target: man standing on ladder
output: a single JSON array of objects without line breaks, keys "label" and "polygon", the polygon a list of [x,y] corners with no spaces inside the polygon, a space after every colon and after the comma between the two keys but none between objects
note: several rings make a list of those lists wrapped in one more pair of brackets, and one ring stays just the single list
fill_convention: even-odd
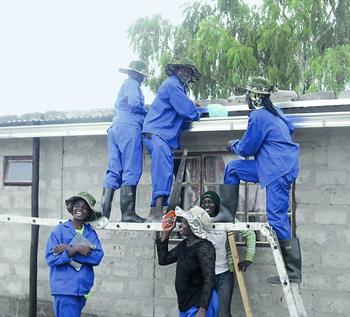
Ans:
[{"label": "man standing on ladder", "polygon": [[140,87],[147,75],[147,65],[142,61],[137,60],[130,62],[128,69],[120,68],[119,71],[128,75],[128,79],[126,79],[119,91],[115,107],[115,112],[112,125],[108,130],[108,152],[109,158],[107,170],[105,174],[101,201],[101,205],[103,217],[97,221],[94,227],[99,228],[104,228],[109,222],[114,192],[120,188],[120,207],[122,216],[121,222],[143,222],[146,220],[138,216],[135,211],[136,193],[136,188],[142,173],[142,131],[143,123],[147,110],[144,103],[144,97]]},{"label": "man standing on ladder", "polygon": [[152,196],[151,207],[151,211],[148,218],[149,221],[160,221],[163,215],[163,206],[167,206],[172,184],[173,178],[174,158],[173,151],[180,148],[180,138],[183,127],[184,120],[197,121],[200,117],[200,113],[196,105],[188,96],[188,84],[200,79],[201,75],[193,61],[188,58],[183,58],[177,62],[166,64],[165,73],[169,76],[161,85],[146,117],[144,122],[143,133],[143,141],[145,146],[150,154],[151,158]]},{"label": "man standing on ladder", "polygon": [[[254,156],[254,160],[231,160],[225,168],[224,183],[232,187],[236,199],[233,203],[234,208],[233,213],[237,210],[239,184],[241,180],[251,182],[260,183],[261,187],[266,187],[266,210],[268,222],[276,232],[290,282],[301,283],[301,252],[298,238],[291,238],[291,228],[288,217],[289,203],[289,196],[291,185],[297,177],[299,172],[299,145],[293,142],[291,136],[295,129],[293,125],[280,109],[274,106],[270,99],[270,95],[274,88],[263,77],[253,77],[245,90],[250,111],[247,129],[241,140],[232,140],[228,142],[227,149],[231,152],[244,157]],[[269,283],[279,283],[279,277],[275,276],[268,279]]]}]

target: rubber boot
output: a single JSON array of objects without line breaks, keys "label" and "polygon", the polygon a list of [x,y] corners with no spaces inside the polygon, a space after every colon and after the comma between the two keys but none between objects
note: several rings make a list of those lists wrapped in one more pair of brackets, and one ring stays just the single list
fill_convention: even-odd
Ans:
[{"label": "rubber boot", "polygon": [[239,184],[235,185],[229,184],[221,184],[220,187],[220,210],[218,214],[211,220],[214,222],[227,222],[234,223],[235,216],[237,209],[239,197]]},{"label": "rubber boot", "polygon": [[120,208],[122,216],[121,221],[122,222],[132,222],[141,223],[147,220],[137,215],[135,211],[136,199],[136,190],[137,186],[133,185],[125,185],[121,187],[120,192]]},{"label": "rubber boot", "polygon": [[101,205],[102,217],[99,219],[91,223],[92,227],[95,229],[102,229],[106,227],[108,225],[111,212],[112,203],[115,190],[116,189],[110,188],[103,188],[103,190],[101,198]]},{"label": "rubber boot", "polygon": [[[299,238],[293,238],[290,240],[279,240],[280,247],[285,264],[290,283],[301,283],[302,279],[301,270],[302,264],[300,247]],[[280,284],[279,276],[272,276],[267,279],[268,282],[272,284]]]},{"label": "rubber boot", "polygon": [[156,202],[155,207],[151,207],[151,210],[149,216],[147,217],[147,221],[150,222],[160,222],[162,221],[163,213],[163,204],[164,196],[159,196],[156,200]]}]

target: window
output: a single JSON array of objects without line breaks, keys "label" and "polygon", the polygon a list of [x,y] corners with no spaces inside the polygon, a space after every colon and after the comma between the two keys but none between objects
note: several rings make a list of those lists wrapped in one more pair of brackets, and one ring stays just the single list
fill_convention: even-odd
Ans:
[{"label": "window", "polygon": [[[209,190],[219,193],[220,184],[223,183],[224,172],[226,164],[233,159],[241,158],[225,152],[219,152],[215,153],[211,153],[189,154],[187,160],[185,176],[183,181],[181,199],[182,197],[181,208],[188,209],[195,205],[198,205],[201,194]],[[265,209],[266,205],[266,194],[265,189],[261,189],[259,185],[254,183],[241,182],[239,194],[239,203],[236,218],[242,222],[267,222]],[[294,213],[295,205],[294,201],[291,201],[289,215],[291,220],[292,232],[294,232],[295,224],[295,215]],[[268,245],[266,239],[262,236],[260,232],[256,232],[257,238],[257,245]],[[237,243],[244,244],[243,240],[237,231],[236,236]],[[180,158],[175,158],[175,174],[180,161]],[[293,196],[294,190],[293,185],[291,193]]]},{"label": "window", "polygon": [[7,186],[30,186],[32,181],[32,156],[8,156],[4,158],[4,174],[3,172],[4,178],[3,183]]}]

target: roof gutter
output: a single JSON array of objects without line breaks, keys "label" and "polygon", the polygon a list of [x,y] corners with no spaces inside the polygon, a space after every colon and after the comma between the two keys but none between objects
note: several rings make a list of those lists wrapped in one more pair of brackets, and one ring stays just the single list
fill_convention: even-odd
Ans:
[{"label": "roof gutter", "polygon": [[[317,100],[275,103],[283,109],[295,109],[297,113],[287,114],[287,117],[291,118],[297,128],[319,128],[346,127],[350,127],[350,113],[349,109],[350,103],[350,98],[343,99]],[[24,138],[47,137],[87,136],[106,135],[111,122],[68,123],[47,124],[40,122],[41,124],[12,126],[4,126],[0,127],[0,139]],[[236,105],[227,107],[229,111],[233,111],[239,115],[222,118],[202,118],[200,121],[189,124],[186,130],[187,133],[198,132],[231,131],[241,131],[247,128],[248,117],[246,114],[248,109],[248,105]],[[237,112],[244,111],[241,115]],[[330,111],[333,107],[335,111]],[[310,112],[304,112],[310,110]]]},{"label": "roof gutter", "polygon": [[[0,139],[24,138],[43,137],[57,137],[80,136],[89,136],[106,135],[108,127],[112,124],[109,122],[99,122],[95,123],[80,123],[62,124],[44,125],[22,126],[0,127]],[[319,128],[342,127],[350,127],[350,112],[327,112],[325,113],[307,113],[288,115],[293,121],[297,128]],[[197,122],[192,122],[186,133],[199,132],[232,131],[241,131],[247,128],[248,116],[235,116],[237,117],[215,118],[204,118]]]}]

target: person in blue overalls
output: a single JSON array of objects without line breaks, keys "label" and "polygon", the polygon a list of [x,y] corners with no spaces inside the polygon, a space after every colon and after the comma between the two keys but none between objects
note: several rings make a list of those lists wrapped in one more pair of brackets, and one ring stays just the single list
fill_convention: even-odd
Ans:
[{"label": "person in blue overalls", "polygon": [[[301,282],[301,257],[299,239],[291,237],[291,229],[288,217],[289,201],[289,196],[291,185],[297,177],[299,172],[299,145],[293,142],[292,137],[295,128],[291,122],[278,107],[274,106],[270,99],[273,88],[265,78],[259,77],[253,77],[245,90],[249,107],[252,111],[249,114],[248,126],[246,132],[240,140],[229,140],[227,147],[229,151],[243,157],[254,156],[254,160],[232,160],[226,165],[224,176],[224,184],[235,199],[231,204],[233,213],[237,210],[239,184],[240,180],[259,183],[262,188],[266,187],[266,209],[268,222],[275,231],[278,238],[290,281],[295,282]],[[280,280],[273,277],[269,282],[277,282]],[[224,214],[219,215],[224,222]]]},{"label": "person in blue overalls", "polygon": [[169,76],[161,85],[146,117],[144,122],[143,133],[143,142],[151,157],[152,196],[151,205],[151,211],[147,220],[154,221],[161,220],[163,213],[163,206],[168,205],[167,201],[171,190],[173,179],[174,158],[173,151],[180,148],[180,138],[184,121],[196,121],[200,119],[200,113],[197,106],[188,96],[188,84],[200,79],[201,75],[195,64],[188,58],[183,58],[177,62],[166,65],[165,72]]},{"label": "person in blue overalls", "polygon": [[[101,215],[94,208],[96,201],[93,196],[86,192],[82,192],[66,200],[66,205],[68,210],[72,215],[72,219],[56,226],[51,232],[47,242],[46,251],[46,261],[50,269],[50,283],[51,291],[54,301],[54,311],[55,317],[80,317],[90,291],[94,282],[94,274],[93,267],[99,265],[104,255],[100,241],[97,234],[87,222],[95,219]],[[73,244],[73,238],[77,241],[87,241]]]},{"label": "person in blue overalls", "polygon": [[115,106],[115,112],[112,125],[108,130],[108,153],[109,157],[108,164],[104,179],[103,190],[101,201],[101,206],[103,217],[93,226],[97,228],[103,228],[108,224],[110,216],[114,192],[120,188],[120,208],[122,216],[121,222],[142,222],[146,221],[135,213],[136,194],[137,186],[142,173],[142,129],[145,116],[147,112],[145,105],[144,96],[141,90],[141,85],[147,76],[147,65],[142,61],[137,60],[130,63],[128,69],[119,68],[119,71],[128,75],[128,79],[125,80],[119,91]]}]

